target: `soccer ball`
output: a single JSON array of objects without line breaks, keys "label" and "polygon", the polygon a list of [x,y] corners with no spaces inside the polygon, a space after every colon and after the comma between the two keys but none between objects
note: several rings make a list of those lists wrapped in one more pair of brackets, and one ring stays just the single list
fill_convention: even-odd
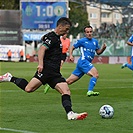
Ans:
[{"label": "soccer ball", "polygon": [[102,118],[107,118],[105,119],[112,118],[114,114],[114,110],[112,106],[108,105],[104,105],[100,108],[99,113]]}]

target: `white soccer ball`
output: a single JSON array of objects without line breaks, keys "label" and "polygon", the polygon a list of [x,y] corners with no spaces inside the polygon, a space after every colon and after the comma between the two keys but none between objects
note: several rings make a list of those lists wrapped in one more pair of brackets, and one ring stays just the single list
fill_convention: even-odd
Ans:
[{"label": "white soccer ball", "polygon": [[108,105],[104,105],[100,108],[99,113],[102,118],[107,118],[105,119],[112,118],[114,114],[114,110],[112,106]]}]

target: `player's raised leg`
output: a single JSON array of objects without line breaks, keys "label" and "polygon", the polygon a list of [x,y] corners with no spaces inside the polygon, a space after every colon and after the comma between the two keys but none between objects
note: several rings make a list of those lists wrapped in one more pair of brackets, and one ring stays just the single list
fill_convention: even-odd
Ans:
[{"label": "player's raised leg", "polygon": [[30,93],[28,92],[32,92],[39,88],[42,84],[41,81],[40,81],[36,78],[33,77],[29,83],[26,79],[22,78],[20,78],[12,76],[12,74],[8,72],[9,73],[3,74],[5,75],[0,76],[0,83],[3,82],[11,82],[18,86],[20,89],[25,90],[23,91]]}]

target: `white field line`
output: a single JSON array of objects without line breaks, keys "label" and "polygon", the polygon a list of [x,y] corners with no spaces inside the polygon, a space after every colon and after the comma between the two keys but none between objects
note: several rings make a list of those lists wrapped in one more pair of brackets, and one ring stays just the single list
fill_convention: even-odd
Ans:
[{"label": "white field line", "polygon": [[0,90],[0,92],[23,92],[20,90],[9,90],[5,89],[7,90]]},{"label": "white field line", "polygon": [[36,133],[38,132],[34,132],[22,130],[13,129],[7,128],[1,128],[0,126],[0,131],[9,131],[21,133]]}]

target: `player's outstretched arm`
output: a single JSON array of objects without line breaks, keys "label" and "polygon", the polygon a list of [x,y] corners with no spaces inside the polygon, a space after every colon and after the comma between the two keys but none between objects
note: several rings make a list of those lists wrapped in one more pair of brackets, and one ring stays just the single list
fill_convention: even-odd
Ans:
[{"label": "player's outstretched arm", "polygon": [[103,44],[102,48],[97,50],[96,53],[99,55],[103,53],[107,46],[105,45],[107,44]]}]

